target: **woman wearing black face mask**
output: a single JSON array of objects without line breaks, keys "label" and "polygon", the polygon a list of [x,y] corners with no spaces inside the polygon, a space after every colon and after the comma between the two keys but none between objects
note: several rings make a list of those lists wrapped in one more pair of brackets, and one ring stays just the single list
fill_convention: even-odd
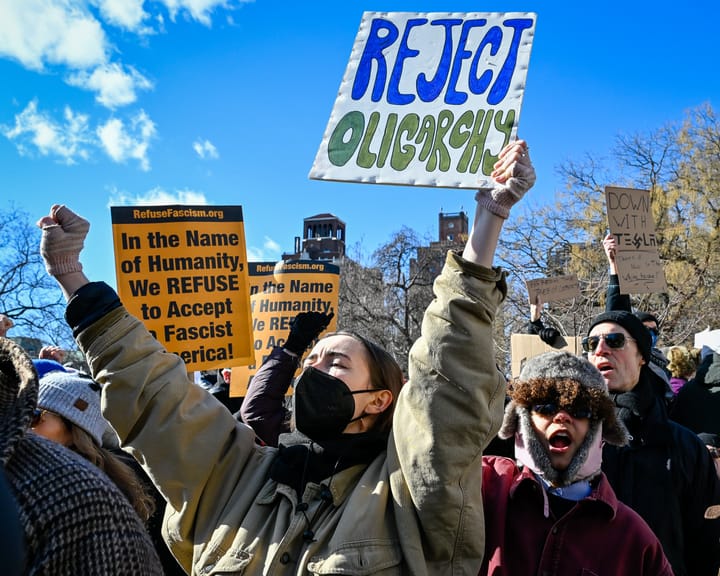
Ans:
[{"label": "woman wearing black face mask", "polygon": [[483,560],[484,524],[481,490],[481,453],[500,427],[506,383],[494,364],[492,326],[495,313],[506,292],[503,272],[491,266],[502,225],[511,208],[536,181],[524,141],[516,141],[502,149],[492,174],[497,186],[478,191],[474,225],[462,254],[449,253],[443,270],[435,283],[435,298],[426,311],[421,336],[410,351],[408,382],[401,388],[401,372],[385,353],[354,335],[338,334],[319,340],[306,361],[310,367],[297,384],[297,430],[277,448],[257,446],[253,431],[238,421],[204,390],[189,381],[181,358],[165,352],[140,321],[127,314],[114,291],[104,283],[91,283],[82,272],[78,257],[90,224],[64,206],[56,206],[38,223],[43,230],[41,250],[49,273],[55,277],[69,300],[66,316],[96,380],[103,385],[104,416],[111,422],[125,446],[131,447],[169,502],[165,522],[168,545],[190,574],[406,574],[416,576],[444,574],[476,574]]}]

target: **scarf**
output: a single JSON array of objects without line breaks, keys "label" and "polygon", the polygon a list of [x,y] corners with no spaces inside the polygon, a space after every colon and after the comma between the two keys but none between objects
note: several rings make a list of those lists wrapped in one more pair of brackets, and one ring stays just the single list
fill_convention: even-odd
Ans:
[{"label": "scarf", "polygon": [[387,449],[388,433],[380,433],[372,431],[358,434],[343,434],[336,438],[320,442],[316,442],[296,430],[279,436],[279,451],[270,470],[270,478],[280,483],[292,486],[300,499],[308,482],[318,483],[349,467],[360,464],[368,465],[382,452]]}]

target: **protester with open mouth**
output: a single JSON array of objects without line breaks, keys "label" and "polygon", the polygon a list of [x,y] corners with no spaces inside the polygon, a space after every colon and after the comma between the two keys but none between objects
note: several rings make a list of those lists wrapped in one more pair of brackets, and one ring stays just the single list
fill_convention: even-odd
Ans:
[{"label": "protester with open mouth", "polygon": [[514,438],[517,463],[510,458],[484,456],[482,491],[486,521],[486,556],[480,575],[548,574],[561,575],[582,574],[645,575],[671,575],[672,571],[657,538],[640,516],[618,500],[601,469],[602,441],[622,446],[629,440],[625,427],[618,421],[602,375],[586,360],[566,352],[549,352],[528,360],[509,393],[511,400],[507,406],[499,437]]},{"label": "protester with open mouth", "polygon": [[668,418],[663,401],[653,390],[654,374],[650,366],[652,341],[650,332],[639,318],[631,312],[616,310],[603,313],[593,319],[588,335],[583,341],[583,347],[591,363],[600,371],[614,402],[617,416],[631,434],[628,446],[604,446],[602,468],[619,499],[639,513],[658,537],[676,576],[691,575],[717,575],[720,567],[720,525],[704,517],[706,508],[720,503],[720,485],[711,456],[702,441],[691,431]]}]

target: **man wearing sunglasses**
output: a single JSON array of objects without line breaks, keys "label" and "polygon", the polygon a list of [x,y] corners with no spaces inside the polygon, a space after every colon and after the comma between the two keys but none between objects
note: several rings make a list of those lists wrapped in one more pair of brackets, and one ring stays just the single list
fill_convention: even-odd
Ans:
[{"label": "man wearing sunglasses", "polygon": [[604,445],[602,468],[619,499],[641,515],[658,537],[676,575],[717,575],[720,567],[720,530],[703,516],[709,506],[720,503],[720,484],[707,449],[694,433],[669,419],[662,400],[653,388],[654,374],[649,366],[652,342],[650,333],[640,319],[630,312],[617,310],[602,313],[592,321],[587,337],[583,339],[583,347],[590,361],[601,373],[614,402],[617,415],[630,434],[630,442],[626,447]]},{"label": "man wearing sunglasses", "polygon": [[[658,342],[660,333],[659,329],[660,323],[653,313],[637,311],[633,313],[651,333],[651,353],[649,361],[649,366],[658,378],[654,381],[655,389],[668,407],[672,403],[674,396],[670,383],[671,374],[667,368],[669,362],[667,358],[658,347]],[[616,237],[612,234],[608,234],[603,241],[603,245],[609,265],[609,280],[606,295],[606,311],[622,310],[632,312],[630,296],[620,292],[619,276],[616,263],[617,243]]]},{"label": "man wearing sunglasses", "polygon": [[553,574],[560,576],[574,574],[611,574],[615,576],[670,575],[671,569],[658,539],[637,513],[618,501],[601,469],[602,441],[621,446],[628,442],[627,430],[618,421],[603,376],[586,360],[564,351],[546,353],[527,360],[517,381],[513,383],[499,436],[514,440],[517,463],[513,459],[484,455],[482,486],[486,525],[486,553],[480,575]]}]

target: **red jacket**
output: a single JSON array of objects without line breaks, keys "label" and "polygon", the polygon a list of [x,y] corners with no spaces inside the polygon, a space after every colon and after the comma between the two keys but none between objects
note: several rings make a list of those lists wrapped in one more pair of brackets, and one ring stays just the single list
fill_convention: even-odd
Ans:
[{"label": "red jacket", "polygon": [[485,556],[480,574],[493,576],[510,575],[577,576],[581,575],[612,576],[657,576],[672,575],[672,571],[657,538],[637,513],[618,501],[604,474],[595,481],[591,494],[577,503],[562,517],[556,519],[550,507],[549,517],[545,517],[546,495],[542,486],[530,470],[519,468],[512,459],[487,455],[483,460],[483,478],[482,487],[486,526],[486,543]]}]

